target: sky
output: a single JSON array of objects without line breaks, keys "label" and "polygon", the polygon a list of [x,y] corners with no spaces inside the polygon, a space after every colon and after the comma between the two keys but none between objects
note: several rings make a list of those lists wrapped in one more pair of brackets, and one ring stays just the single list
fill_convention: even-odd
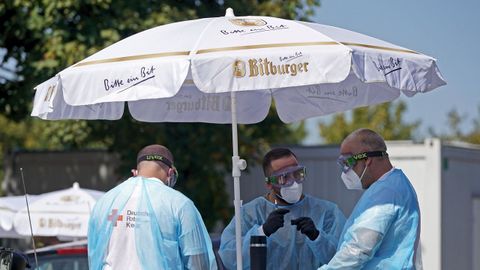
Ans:
[{"label": "sky", "polygon": [[[428,128],[432,127],[437,133],[444,134],[448,132],[447,113],[453,109],[457,110],[465,119],[461,127],[465,133],[473,129],[472,120],[479,117],[478,108],[480,104],[480,74],[480,1],[476,0],[449,1],[443,0],[404,0],[400,1],[380,0],[321,0],[321,6],[312,20],[317,23],[335,26],[347,29],[371,36],[436,58],[438,66],[448,84],[430,92],[417,94],[413,98],[401,97],[407,103],[407,111],[404,115],[404,121],[410,123],[420,119],[421,125],[416,135],[423,138],[429,136]],[[317,144],[322,142],[318,134],[318,121],[328,122],[329,117],[307,119],[309,135],[303,143],[308,144]]]}]

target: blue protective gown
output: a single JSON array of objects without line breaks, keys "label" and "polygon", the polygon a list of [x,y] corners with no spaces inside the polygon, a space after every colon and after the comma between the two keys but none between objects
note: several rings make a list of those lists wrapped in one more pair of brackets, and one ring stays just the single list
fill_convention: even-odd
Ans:
[{"label": "blue protective gown", "polygon": [[[335,253],[339,237],[345,222],[345,217],[338,207],[333,203],[306,195],[303,199],[293,205],[285,206],[277,206],[263,197],[259,197],[242,206],[241,210],[242,218],[242,247],[243,269],[250,269],[250,260],[249,247],[251,235],[259,235],[258,229],[266,220],[269,214],[278,207],[282,207],[291,211],[284,216],[284,226],[267,238],[267,269],[287,269],[291,270],[298,269],[315,269],[319,266],[328,262]],[[221,235],[221,242],[219,253],[222,260],[227,269],[236,269],[235,217],[233,218]],[[319,236],[313,241],[297,230],[295,225],[291,225],[291,220],[301,217],[310,217],[319,231]]]},{"label": "blue protective gown", "polygon": [[325,270],[338,269],[415,269],[415,253],[420,234],[420,212],[417,197],[413,187],[403,172],[398,169],[393,169],[371,185],[364,193],[356,205],[343,230],[337,252],[330,262],[319,269]]},{"label": "blue protective gown", "polygon": [[[88,253],[90,270],[102,270],[106,264],[105,260],[114,222],[109,217],[113,210],[121,213],[136,186],[140,185],[140,191],[136,205],[138,213],[143,213],[141,226],[135,226],[134,231],[136,251],[142,270],[156,269],[217,269],[211,241],[202,219],[193,202],[181,193],[167,186],[155,178],[132,177],[108,192],[96,203],[91,215],[88,232]],[[122,225],[124,221],[117,221],[116,227]],[[128,253],[124,256],[133,256]]]}]

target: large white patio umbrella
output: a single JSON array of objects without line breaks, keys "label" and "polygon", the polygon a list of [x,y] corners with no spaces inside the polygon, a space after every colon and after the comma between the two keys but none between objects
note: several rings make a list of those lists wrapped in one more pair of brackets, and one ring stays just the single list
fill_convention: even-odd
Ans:
[{"label": "large white patio umbrella", "polygon": [[[35,236],[54,236],[62,239],[87,238],[88,224],[90,214],[96,202],[105,192],[95,190],[80,188],[77,182],[70,188],[37,195],[33,201],[29,201],[29,205],[33,234]],[[29,219],[24,197],[23,206],[14,216],[13,223],[14,230],[21,236],[27,237],[31,235]]]},{"label": "large white patio umbrella", "polygon": [[[13,222],[15,214],[22,208],[26,207],[26,201],[25,196],[22,195],[18,196],[10,196],[0,197],[0,238],[21,238],[25,237],[16,232],[13,227]],[[27,195],[29,203],[35,202],[38,197],[37,195]]]},{"label": "large white patio umbrella", "polygon": [[45,119],[118,119],[122,117],[125,101],[132,116],[139,121],[152,122],[199,122],[232,124],[234,196],[237,248],[237,268],[241,269],[240,187],[239,182],[240,172],[247,164],[238,156],[237,123],[250,124],[262,121],[267,115],[273,97],[278,115],[283,122],[289,123],[308,118],[394,100],[402,93],[409,97],[421,92],[426,92],[445,84],[434,58],[365,35],[326,25],[261,16],[235,17],[229,8],[225,17],[206,18],[169,24],[147,30],[124,39],[65,69],[49,80],[37,86],[32,115]]}]

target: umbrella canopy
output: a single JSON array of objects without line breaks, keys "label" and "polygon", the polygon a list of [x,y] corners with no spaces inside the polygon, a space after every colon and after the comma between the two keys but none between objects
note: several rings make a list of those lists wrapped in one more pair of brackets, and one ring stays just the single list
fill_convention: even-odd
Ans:
[{"label": "umbrella canopy", "polygon": [[428,91],[445,84],[433,58],[405,48],[354,32],[326,25],[268,17],[242,17],[226,16],[173,23],[146,30],[122,40],[62,71],[51,79],[36,87],[36,95],[32,115],[47,119],[118,119],[123,115],[124,102],[128,102],[130,112],[136,120],[151,122],[190,122],[231,123],[230,92],[237,92],[237,122],[246,124],[259,122],[266,117],[273,96],[279,116],[285,122],[292,122],[307,118],[393,100],[402,92],[408,96]]},{"label": "umbrella canopy", "polygon": [[232,139],[233,143],[232,172],[234,179],[237,249],[237,267],[241,270],[240,199],[239,183],[240,171],[247,165],[238,156],[236,123],[247,124],[261,122],[266,116],[274,98],[279,118],[286,123],[393,100],[402,93],[409,97],[421,92],[427,92],[445,83],[437,67],[435,58],[361,34],[335,27],[306,22],[259,16],[235,17],[229,8],[225,17],[206,18],[169,24],[153,28],[128,37],[61,71],[56,76],[37,86],[32,115],[45,119],[120,119],[127,101],[130,113],[136,120],[148,122],[187,122],[232,123]]},{"label": "umbrella canopy", "polygon": [[[20,238],[24,237],[20,235],[13,229],[13,220],[16,213],[21,209],[26,206],[26,201],[25,196],[21,195],[22,196],[14,196],[0,197],[0,238]],[[38,197],[37,195],[27,195],[29,203],[36,201]]]},{"label": "umbrella canopy", "polygon": [[[56,191],[46,193],[36,196],[34,201],[29,201],[30,215],[32,224],[33,236],[54,236],[62,238],[83,238],[87,236],[88,224],[90,213],[95,203],[105,192],[80,188],[78,183],[74,183],[72,188]],[[13,226],[16,232],[22,236],[31,236],[28,214],[24,199],[23,207],[14,215]]]}]

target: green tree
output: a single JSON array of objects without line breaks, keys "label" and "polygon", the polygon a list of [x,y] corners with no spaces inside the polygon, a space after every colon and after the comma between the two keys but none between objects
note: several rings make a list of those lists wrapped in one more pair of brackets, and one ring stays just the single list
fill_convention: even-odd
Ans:
[{"label": "green tree", "polygon": [[379,105],[366,107],[357,108],[348,113],[339,113],[335,115],[330,123],[319,123],[320,134],[326,143],[341,143],[346,136],[351,132],[359,128],[369,128],[378,132],[387,140],[402,140],[411,139],[415,131],[420,124],[420,120],[412,123],[405,123],[403,119],[403,114],[407,108],[406,104],[402,101],[391,103],[383,103]]},{"label": "green tree", "polygon": [[[182,175],[178,187],[196,202],[210,229],[218,219],[227,220],[231,215],[223,185],[223,176],[230,171],[231,142],[230,125],[186,124],[162,123],[154,124],[138,123],[127,114],[119,121],[80,121],[36,122],[28,119],[33,93],[33,87],[51,77],[64,68],[127,36],[152,27],[177,21],[212,16],[223,16],[227,7],[234,7],[236,15],[266,15],[294,19],[307,19],[319,5],[319,0],[264,1],[260,0],[226,1],[174,0],[154,1],[72,0],[56,1],[3,0],[0,4],[0,18],[2,25],[0,32],[0,115],[5,123],[19,129],[17,133],[2,131],[2,150],[7,151],[15,147],[75,148],[94,146],[105,146],[111,151],[120,152],[123,162],[119,172],[126,175],[134,164],[134,157],[139,148],[149,143],[163,143],[170,147],[176,156],[176,162]],[[272,111],[261,125],[239,126],[239,143],[241,156],[251,161],[260,158],[263,150],[271,143],[297,142],[304,134],[302,125],[294,127],[284,125]]]},{"label": "green tree", "polygon": [[454,141],[461,141],[476,144],[480,144],[480,106],[479,104],[478,109],[477,117],[472,120],[472,124],[473,128],[469,131],[465,131],[462,126],[467,119],[467,115],[462,115],[455,109],[450,110],[447,115],[447,127],[448,132],[444,133],[439,133],[432,128],[429,128],[429,132],[430,136],[438,137],[443,140]]},{"label": "green tree", "polygon": [[460,128],[461,122],[465,121],[465,116],[461,116],[456,109],[451,109],[447,114],[447,121],[448,133],[441,133],[436,130],[432,127],[428,127],[428,132],[429,136],[434,137],[440,138],[443,140],[458,140],[458,141],[462,140],[463,135],[461,130]]},{"label": "green tree", "polygon": [[477,107],[478,111],[477,116],[473,121],[473,129],[467,136],[466,141],[470,143],[479,144],[480,144],[480,105]]}]

